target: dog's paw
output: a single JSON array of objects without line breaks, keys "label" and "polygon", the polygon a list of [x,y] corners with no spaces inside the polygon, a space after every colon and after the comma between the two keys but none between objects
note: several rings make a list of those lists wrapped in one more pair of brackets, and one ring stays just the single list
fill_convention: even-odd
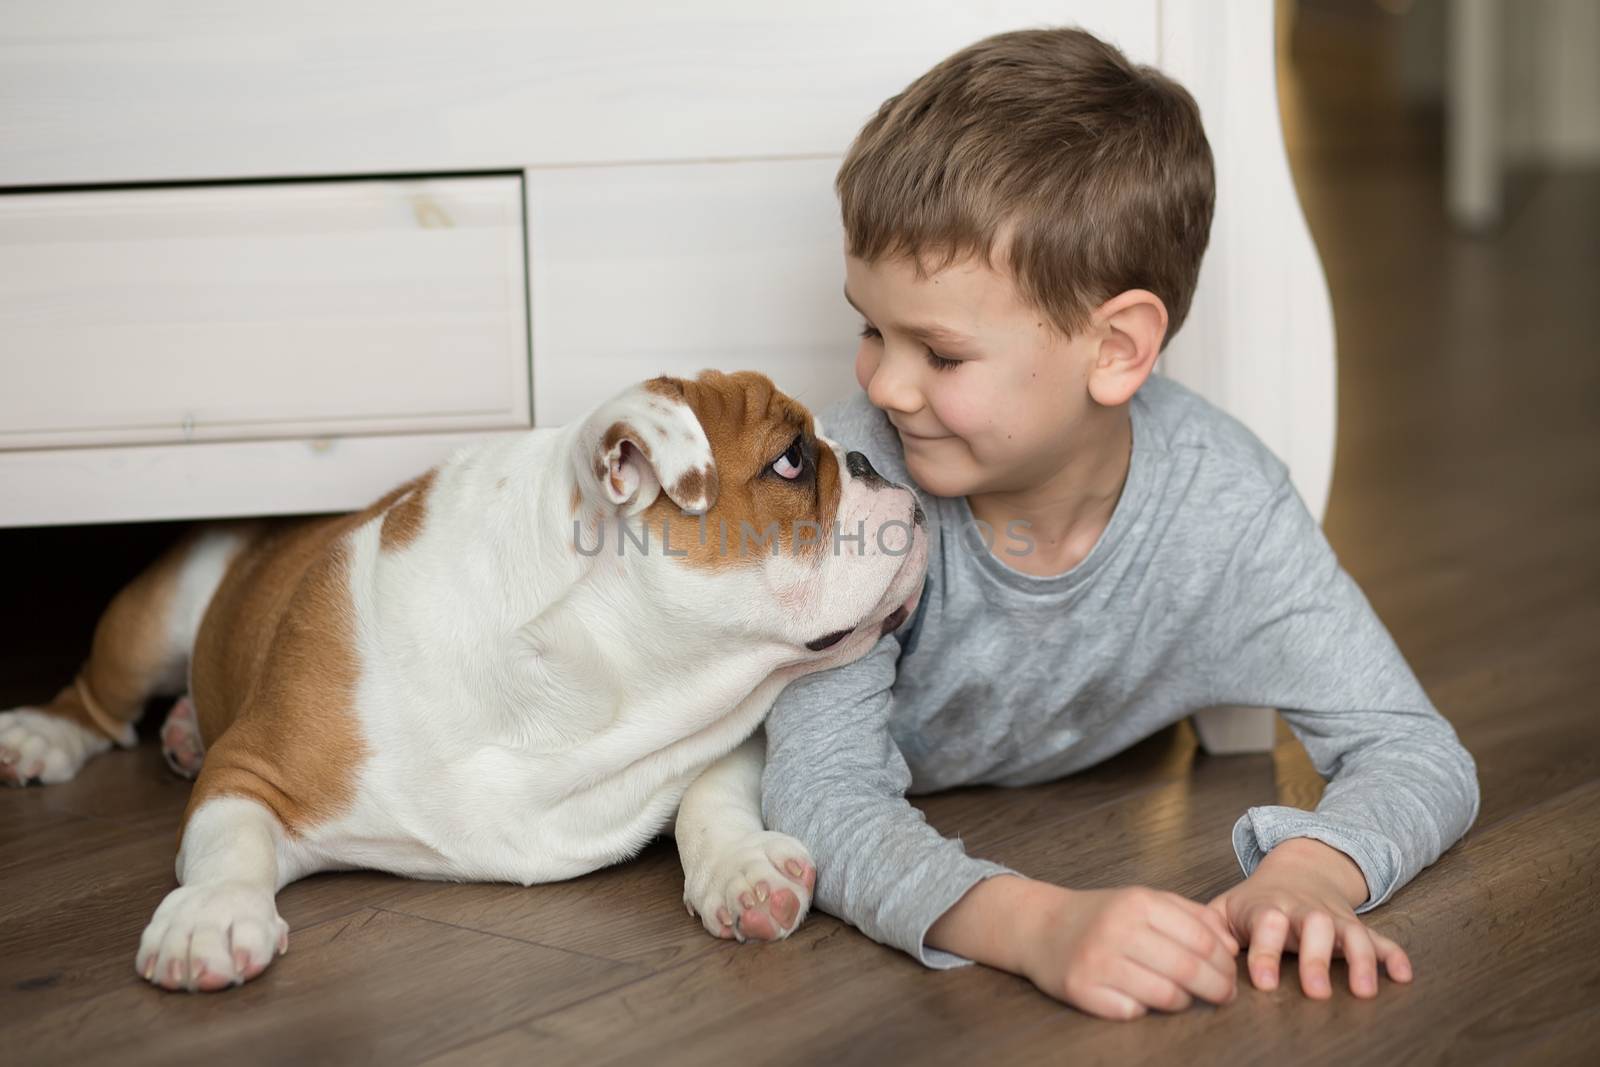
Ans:
[{"label": "dog's paw", "polygon": [[182,777],[192,779],[198,774],[203,760],[204,748],[201,738],[196,711],[190,697],[186,695],[174,703],[165,720],[161,732],[161,740],[164,759],[172,771]]},{"label": "dog's paw", "polygon": [[13,786],[23,786],[36,779],[44,784],[57,784],[72,779],[90,757],[111,748],[110,740],[67,719],[31,708],[20,708],[0,713],[0,782]]},{"label": "dog's paw", "polygon": [[816,878],[815,866],[806,848],[793,838],[777,832],[763,831],[736,838],[716,850],[685,884],[685,903],[691,915],[698,916],[709,933],[721,938],[771,941],[785,938],[797,928],[809,909]]},{"label": "dog's paw", "polygon": [[167,895],[144,931],[136,959],[136,971],[146,980],[167,990],[212,991],[238,985],[259,975],[288,945],[288,924],[278,916],[272,894],[245,882],[222,882],[180,887]]}]

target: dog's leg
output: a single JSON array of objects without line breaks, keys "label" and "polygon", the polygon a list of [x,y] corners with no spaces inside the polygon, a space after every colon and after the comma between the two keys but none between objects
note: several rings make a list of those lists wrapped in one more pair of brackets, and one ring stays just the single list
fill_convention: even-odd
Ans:
[{"label": "dog's leg", "polygon": [[118,744],[130,748],[136,741],[134,728],[150,696],[182,690],[189,656],[200,619],[227,566],[246,538],[245,528],[233,526],[204,529],[185,537],[117,594],[97,623],[89,658],[72,683],[63,688],[47,706],[0,711],[0,782],[21,786],[33,779],[51,785],[71,779],[88,759]]},{"label": "dog's leg", "polygon": [[816,873],[809,853],[801,843],[786,835],[765,830],[761,821],[760,788],[766,738],[759,732],[706,770],[690,785],[680,803],[674,831],[685,875],[685,903],[715,937],[770,940],[785,938],[796,929],[809,909]]},{"label": "dog's leg", "polygon": [[177,863],[179,886],[165,897],[144,932],[136,959],[136,971],[147,980],[168,990],[212,991],[243,983],[259,975],[288,945],[288,927],[275,910],[275,893],[294,876],[285,853],[286,834],[278,819],[261,802],[226,794],[206,799],[193,808],[183,832]]}]

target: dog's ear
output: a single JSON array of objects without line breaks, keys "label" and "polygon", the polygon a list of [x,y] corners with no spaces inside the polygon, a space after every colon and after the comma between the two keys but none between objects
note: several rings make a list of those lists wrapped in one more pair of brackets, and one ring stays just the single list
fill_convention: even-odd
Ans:
[{"label": "dog's ear", "polygon": [[646,509],[662,491],[686,514],[704,514],[715,503],[718,485],[714,459],[707,435],[685,397],[682,380],[660,376],[630,388],[600,406],[582,425],[574,458],[578,483],[586,496],[608,502],[630,515]]}]

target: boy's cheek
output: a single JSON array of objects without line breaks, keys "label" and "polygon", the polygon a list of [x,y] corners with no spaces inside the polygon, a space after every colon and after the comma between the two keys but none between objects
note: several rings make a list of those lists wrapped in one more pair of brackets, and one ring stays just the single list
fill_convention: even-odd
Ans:
[{"label": "boy's cheek", "polygon": [[945,388],[937,398],[934,407],[940,423],[945,430],[969,442],[997,433],[1003,438],[1013,417],[1004,405],[990,404],[988,391],[981,389],[981,384],[969,378],[958,388]]}]

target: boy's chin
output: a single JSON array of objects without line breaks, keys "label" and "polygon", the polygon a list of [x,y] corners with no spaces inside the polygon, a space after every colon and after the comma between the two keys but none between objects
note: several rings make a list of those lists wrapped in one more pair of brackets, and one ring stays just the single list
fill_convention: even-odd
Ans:
[{"label": "boy's chin", "polygon": [[913,456],[908,452],[905,457],[907,471],[918,487],[931,495],[950,498],[965,496],[975,491],[980,484],[974,472],[965,469],[965,464],[942,462],[935,457]]}]

